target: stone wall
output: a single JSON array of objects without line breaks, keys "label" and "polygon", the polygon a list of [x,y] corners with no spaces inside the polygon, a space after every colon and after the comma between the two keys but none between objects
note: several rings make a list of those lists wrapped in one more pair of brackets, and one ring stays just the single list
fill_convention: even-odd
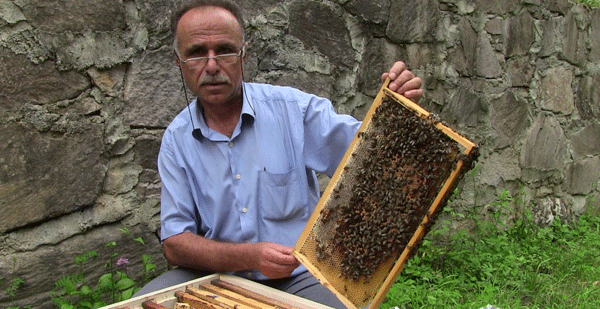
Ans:
[{"label": "stone wall", "polygon": [[[600,141],[600,10],[589,11],[566,0],[395,0],[239,0],[247,11],[249,52],[245,75],[247,80],[292,86],[332,99],[338,111],[362,117],[380,86],[379,75],[397,59],[405,60],[411,69],[424,80],[426,94],[420,104],[481,146],[481,156],[476,170],[464,179],[452,207],[482,215],[501,210],[505,221],[529,207],[540,224],[552,222],[556,216],[570,221],[589,207],[599,209]],[[177,1],[151,0],[0,0],[0,243],[0,307],[14,305],[51,308],[49,291],[60,276],[78,272],[72,258],[89,250],[96,250],[105,257],[111,252],[103,244],[117,240],[116,251],[131,260],[132,268],[139,268],[141,252],[152,255],[161,272],[167,268],[158,240],[160,183],[155,162],[163,130],[185,104],[180,78],[170,49],[169,16]],[[505,210],[488,205],[504,189],[522,201]],[[85,275],[92,281],[105,271],[105,258],[86,264]],[[10,279],[17,276],[26,282],[16,293],[15,303],[4,291]],[[117,229],[125,227],[146,241],[144,247]]]}]

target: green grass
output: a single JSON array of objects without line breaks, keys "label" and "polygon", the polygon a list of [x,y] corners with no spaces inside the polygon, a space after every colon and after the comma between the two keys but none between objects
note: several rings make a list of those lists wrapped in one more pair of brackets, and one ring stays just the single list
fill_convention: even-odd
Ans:
[{"label": "green grass", "polygon": [[590,8],[600,8],[600,0],[574,0],[574,2],[579,3]]},{"label": "green grass", "polygon": [[490,304],[502,309],[529,308],[600,308],[600,218],[596,215],[583,215],[577,222],[567,225],[557,221],[552,227],[540,228],[531,223],[531,216],[526,216],[507,229],[501,229],[492,224],[484,223],[473,231],[459,231],[448,237],[447,225],[430,232],[417,253],[409,262],[388,294],[386,301],[380,308],[462,308],[477,309]]}]

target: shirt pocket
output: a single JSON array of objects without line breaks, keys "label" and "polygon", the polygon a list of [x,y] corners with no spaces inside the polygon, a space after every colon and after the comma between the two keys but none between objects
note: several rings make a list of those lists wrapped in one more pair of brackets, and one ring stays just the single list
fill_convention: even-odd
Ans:
[{"label": "shirt pocket", "polygon": [[271,173],[267,171],[260,171],[258,180],[259,184],[258,191],[258,202],[260,209],[263,218],[275,221],[285,220],[299,216],[303,216],[307,210],[305,206],[307,202],[299,180],[299,175],[296,169],[293,168],[284,173]]}]

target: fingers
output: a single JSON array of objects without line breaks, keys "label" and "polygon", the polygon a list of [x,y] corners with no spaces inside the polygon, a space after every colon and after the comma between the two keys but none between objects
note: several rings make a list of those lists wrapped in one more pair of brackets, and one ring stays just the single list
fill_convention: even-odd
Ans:
[{"label": "fingers", "polygon": [[298,263],[297,259],[293,256],[292,251],[293,253],[293,249],[288,247],[284,247],[283,249],[277,248],[271,248],[274,249],[269,255],[265,256],[267,260],[272,263],[282,265],[297,265]]},{"label": "fingers", "polygon": [[389,77],[390,81],[388,88],[393,91],[405,96],[410,99],[416,102],[421,98],[423,94],[423,90],[421,88],[422,84],[422,80],[414,75],[409,69],[408,71],[406,64],[401,61],[397,61],[392,67],[389,72],[384,73],[382,76],[382,81]]},{"label": "fingers", "polygon": [[382,81],[384,81],[389,76],[392,81],[395,80],[403,71],[407,70],[407,67],[405,63],[401,61],[399,61],[395,63],[389,71],[390,72],[385,72],[382,76]]},{"label": "fingers", "polygon": [[261,253],[262,256],[259,265],[258,270],[266,276],[272,279],[281,278],[290,276],[294,269],[296,269],[300,264],[298,260],[293,255],[293,248],[271,243],[263,243],[263,249]]}]

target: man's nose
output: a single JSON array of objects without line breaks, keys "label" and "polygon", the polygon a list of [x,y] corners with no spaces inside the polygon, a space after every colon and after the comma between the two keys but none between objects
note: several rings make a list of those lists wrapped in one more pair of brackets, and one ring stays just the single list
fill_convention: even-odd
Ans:
[{"label": "man's nose", "polygon": [[211,57],[207,59],[207,62],[205,66],[205,71],[209,74],[214,74],[220,70],[220,66],[217,60],[218,59],[213,57],[217,56],[213,53],[212,53],[208,56]]}]

